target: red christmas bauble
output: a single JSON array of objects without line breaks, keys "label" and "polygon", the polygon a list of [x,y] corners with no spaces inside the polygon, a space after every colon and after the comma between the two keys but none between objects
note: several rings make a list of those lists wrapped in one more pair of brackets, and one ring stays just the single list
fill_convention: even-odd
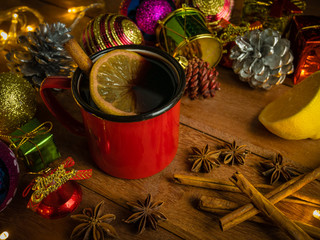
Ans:
[{"label": "red christmas bauble", "polygon": [[61,218],[66,216],[71,213],[80,205],[82,198],[82,193],[81,186],[77,182],[69,180],[55,191],[51,193],[45,198],[41,202],[37,209],[37,213],[41,216],[45,218],[52,219]]}]

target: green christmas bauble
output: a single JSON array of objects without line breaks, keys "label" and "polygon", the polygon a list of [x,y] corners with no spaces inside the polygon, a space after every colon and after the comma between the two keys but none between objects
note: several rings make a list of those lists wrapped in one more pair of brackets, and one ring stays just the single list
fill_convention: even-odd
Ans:
[{"label": "green christmas bauble", "polygon": [[14,73],[7,72],[5,73],[0,73],[0,134],[7,134],[11,133],[18,128],[34,117],[36,110],[36,94],[35,90],[29,82],[22,77]]}]

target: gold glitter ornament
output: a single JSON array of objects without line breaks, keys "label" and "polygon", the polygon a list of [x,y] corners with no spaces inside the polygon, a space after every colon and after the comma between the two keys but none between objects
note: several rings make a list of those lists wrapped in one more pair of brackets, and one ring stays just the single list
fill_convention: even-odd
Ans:
[{"label": "gold glitter ornament", "polygon": [[7,72],[5,73],[0,73],[0,134],[8,134],[12,132],[33,118],[35,114],[36,110],[36,94],[35,90],[29,82],[22,77],[14,73]]}]

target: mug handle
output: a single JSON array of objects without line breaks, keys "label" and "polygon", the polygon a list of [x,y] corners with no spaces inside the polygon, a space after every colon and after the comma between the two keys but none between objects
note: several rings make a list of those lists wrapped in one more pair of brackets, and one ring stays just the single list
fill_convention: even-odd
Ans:
[{"label": "mug handle", "polygon": [[71,89],[71,78],[60,76],[52,76],[45,78],[40,87],[40,95],[42,99],[46,106],[56,119],[57,119],[68,129],[73,133],[79,135],[84,136],[85,132],[84,125],[69,114],[61,105],[57,100],[52,93],[51,89]]}]

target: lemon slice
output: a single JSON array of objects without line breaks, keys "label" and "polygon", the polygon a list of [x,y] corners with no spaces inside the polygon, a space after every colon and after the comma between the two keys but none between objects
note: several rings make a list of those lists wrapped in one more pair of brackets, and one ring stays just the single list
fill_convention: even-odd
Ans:
[{"label": "lemon slice", "polygon": [[259,121],[271,132],[285,139],[295,140],[311,138],[312,139],[320,139],[320,70],[310,76],[300,83],[296,85],[281,96],[266,106],[259,115]]},{"label": "lemon slice", "polygon": [[141,78],[144,71],[145,61],[144,57],[134,52],[126,50],[114,50],[105,54],[94,63],[90,73],[90,93],[93,100],[97,106],[101,110],[106,113],[114,115],[119,115],[123,116],[130,115],[137,115],[136,96],[134,93],[134,89],[138,84],[139,79]]}]

